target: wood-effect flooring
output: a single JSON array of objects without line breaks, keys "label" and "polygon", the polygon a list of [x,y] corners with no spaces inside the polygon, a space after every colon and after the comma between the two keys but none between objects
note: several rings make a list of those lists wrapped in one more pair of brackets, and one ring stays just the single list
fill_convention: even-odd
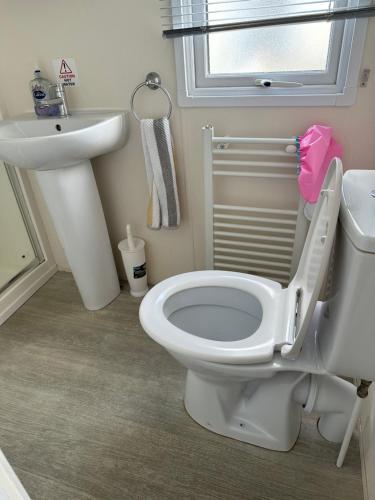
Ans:
[{"label": "wood-effect flooring", "polygon": [[185,371],[170,355],[143,332],[138,321],[139,300],[132,297],[125,291],[105,309],[93,313],[84,309],[71,275],[59,272],[0,328],[0,446],[33,500],[359,500],[363,499],[358,439],[353,439],[343,469],[334,466],[339,446],[324,441],[317,432],[315,418],[305,418],[297,444],[291,452],[285,453],[269,451],[214,434],[196,424],[185,412],[183,402]]}]

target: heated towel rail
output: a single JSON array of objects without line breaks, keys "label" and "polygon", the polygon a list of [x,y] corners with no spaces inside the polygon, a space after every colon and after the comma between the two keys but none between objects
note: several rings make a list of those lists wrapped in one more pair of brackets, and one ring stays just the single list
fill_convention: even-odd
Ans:
[{"label": "heated towel rail", "polygon": [[297,187],[297,156],[294,137],[288,138],[215,137],[213,126],[207,126],[203,128],[204,148],[205,220],[205,263],[207,269],[219,269],[246,272],[270,278],[285,286],[289,283],[296,259],[298,259],[301,244],[296,237],[296,229],[299,220],[304,219]]}]

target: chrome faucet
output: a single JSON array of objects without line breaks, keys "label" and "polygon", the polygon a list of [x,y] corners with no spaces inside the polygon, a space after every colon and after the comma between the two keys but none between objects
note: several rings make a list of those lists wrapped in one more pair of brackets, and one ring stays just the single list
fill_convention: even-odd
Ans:
[{"label": "chrome faucet", "polygon": [[[69,116],[67,101],[63,84],[59,83],[54,83],[56,84],[51,84],[48,88],[48,98],[44,99],[42,103],[40,103],[40,107],[46,108],[50,108],[53,106],[58,106],[58,111],[59,111],[57,115],[55,115],[53,110],[53,116],[64,117]],[[52,117],[52,114],[48,115]]]},{"label": "chrome faucet", "polygon": [[59,106],[60,117],[62,117],[69,116],[70,112],[69,114],[68,108],[64,85],[60,83],[55,83],[57,84],[52,84],[51,86],[54,90],[55,98],[60,102],[56,102]]}]

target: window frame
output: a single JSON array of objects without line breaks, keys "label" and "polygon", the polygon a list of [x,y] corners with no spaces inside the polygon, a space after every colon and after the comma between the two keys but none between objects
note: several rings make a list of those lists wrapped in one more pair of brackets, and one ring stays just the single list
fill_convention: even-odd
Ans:
[{"label": "window frame", "polygon": [[[201,52],[208,43],[203,40],[207,35],[192,36],[175,39],[175,51],[177,80],[178,104],[182,107],[228,107],[307,106],[349,106],[354,104],[356,97],[363,50],[366,36],[367,19],[345,20],[342,35],[341,48],[337,65],[337,74],[335,83],[313,84],[306,84],[298,88],[264,88],[251,85],[229,86],[228,78],[219,85],[209,85],[209,81],[214,82],[219,77],[207,77],[207,86],[197,86],[196,75],[197,66],[202,72],[202,63],[204,64],[204,54],[197,54],[197,44]],[[268,73],[268,78],[290,80],[292,73],[282,74]],[[229,77],[232,82],[238,81],[236,77]],[[196,45],[194,42],[194,38],[201,38]],[[197,64],[197,57],[201,57],[201,62]],[[261,78],[260,74],[256,74],[256,78]],[[299,81],[297,75],[295,81]]]},{"label": "window frame", "polygon": [[333,24],[330,39],[330,44],[327,56],[327,67],[326,71],[286,71],[282,72],[252,73],[237,75],[233,74],[209,74],[209,38],[206,36],[197,36],[193,39],[195,67],[195,78],[198,88],[211,87],[238,87],[245,86],[248,81],[253,87],[255,79],[269,79],[289,81],[297,81],[306,85],[326,84],[331,85],[336,82],[345,29],[345,21],[338,21]]}]

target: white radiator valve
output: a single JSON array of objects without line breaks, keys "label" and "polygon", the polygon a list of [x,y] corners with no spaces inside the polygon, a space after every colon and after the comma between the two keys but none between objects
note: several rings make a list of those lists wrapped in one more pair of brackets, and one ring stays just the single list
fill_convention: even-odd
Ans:
[{"label": "white radiator valve", "polygon": [[294,145],[287,145],[285,149],[286,152],[292,154],[296,153],[297,149],[298,148]]}]

